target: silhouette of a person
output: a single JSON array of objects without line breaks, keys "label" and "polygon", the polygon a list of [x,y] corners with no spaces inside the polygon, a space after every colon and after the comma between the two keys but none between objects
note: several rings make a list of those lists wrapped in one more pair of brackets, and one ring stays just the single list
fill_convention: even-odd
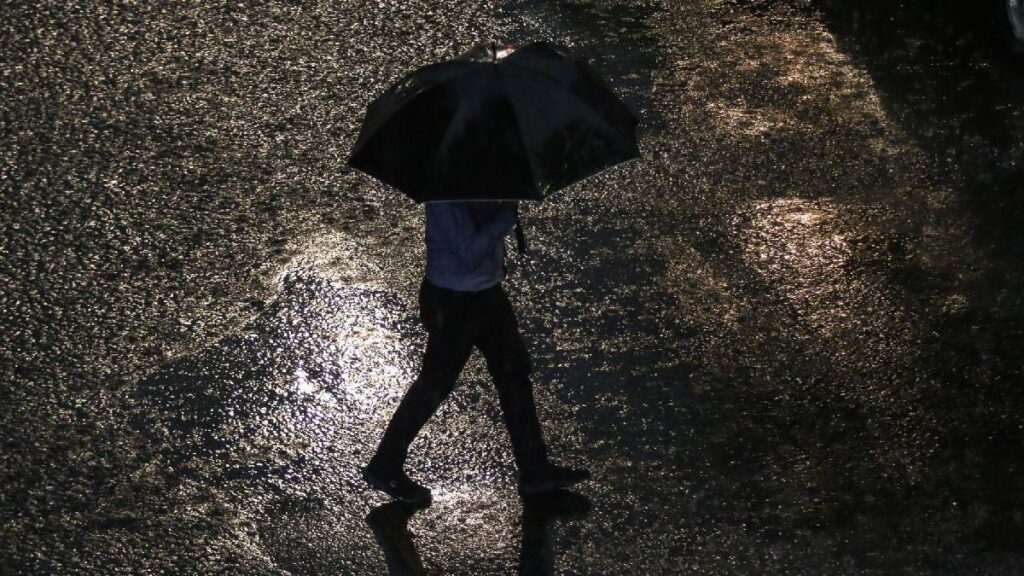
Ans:
[{"label": "silhouette of a person", "polygon": [[428,336],[420,374],[407,391],[386,428],[376,452],[362,472],[364,479],[372,486],[404,502],[420,502],[430,500],[430,490],[414,481],[403,471],[408,448],[425,423],[449,395],[474,347],[482,352],[497,390],[519,474],[519,492],[527,495],[567,487],[590,477],[586,471],[550,464],[536,412],[530,376],[531,363],[510,302],[501,284],[506,275],[504,239],[517,222],[517,204],[508,202],[484,201],[456,202],[428,202],[425,207],[427,260],[419,295],[420,316]]}]

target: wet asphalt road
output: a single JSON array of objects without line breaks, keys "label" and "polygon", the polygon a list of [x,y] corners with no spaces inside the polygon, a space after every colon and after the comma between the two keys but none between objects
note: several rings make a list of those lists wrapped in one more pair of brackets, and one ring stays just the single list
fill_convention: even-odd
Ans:
[{"label": "wet asphalt road", "polygon": [[[868,2],[852,13],[843,3],[697,0],[686,2],[196,2],[84,7],[85,3],[2,3],[1,294],[0,572],[14,574],[386,574],[587,574],[1020,574],[1024,517],[1021,408],[1022,286],[1020,62],[950,38],[943,27],[916,26]],[[357,474],[416,369],[424,342],[414,300],[423,262],[421,210],[376,182],[342,168],[368,101],[408,69],[453,55],[485,38],[558,40],[586,53],[641,118],[642,158],[569,189],[525,214],[533,253],[512,258],[508,287],[533,354],[541,417],[553,454],[595,474],[576,493],[526,505],[516,497],[510,451],[481,358],[473,358],[456,392],[414,446],[409,469],[435,491],[435,504],[419,512],[395,508],[363,485]]]}]

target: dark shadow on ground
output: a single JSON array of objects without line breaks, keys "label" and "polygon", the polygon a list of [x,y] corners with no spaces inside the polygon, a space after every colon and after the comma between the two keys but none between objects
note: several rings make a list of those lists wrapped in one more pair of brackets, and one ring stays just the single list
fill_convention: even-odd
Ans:
[{"label": "dark shadow on ground", "polygon": [[[939,165],[942,174],[958,193],[958,203],[972,218],[971,240],[984,259],[978,271],[966,271],[960,290],[969,298],[965,309],[955,314],[935,314],[932,325],[939,342],[926,377],[936,383],[923,391],[921,409],[934,413],[943,431],[936,440],[931,475],[921,488],[945,495],[943,502],[952,508],[961,507],[964,522],[980,540],[998,548],[1018,550],[1024,534],[1024,482],[1024,431],[1018,423],[1024,407],[1020,353],[1024,348],[1024,279],[1019,264],[1024,256],[1024,133],[1024,83],[1022,50],[1013,50],[1001,2],[932,2],[924,0],[816,0],[841,48],[869,72],[887,111]],[[923,277],[911,270],[894,276],[892,281],[920,295],[948,290],[953,280]]]},{"label": "dark shadow on ground", "polygon": [[[591,510],[591,502],[586,496],[569,491],[557,491],[547,494],[524,497],[522,503],[522,541],[518,574],[522,576],[549,576],[556,573],[556,560],[552,543],[553,527],[557,521],[576,518],[585,518]],[[431,573],[423,564],[414,542],[414,536],[408,525],[411,518],[419,510],[425,507],[393,501],[375,508],[365,517],[385,557],[389,576],[423,576]]]}]

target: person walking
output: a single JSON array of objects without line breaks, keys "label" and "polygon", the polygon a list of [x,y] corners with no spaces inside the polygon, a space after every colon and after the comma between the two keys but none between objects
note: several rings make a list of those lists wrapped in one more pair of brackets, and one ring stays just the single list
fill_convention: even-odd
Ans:
[{"label": "person walking", "polygon": [[427,263],[419,292],[420,317],[428,336],[420,374],[407,391],[388,424],[377,449],[362,473],[368,485],[404,502],[430,501],[430,490],[410,478],[403,469],[410,444],[450,393],[474,347],[482,352],[497,391],[518,472],[518,492],[525,495],[565,488],[589,478],[589,472],[550,463],[533,400],[530,357],[520,333],[514,311],[501,283],[506,277],[504,239],[517,223],[518,203],[502,201],[443,201],[425,203]]},{"label": "person walking", "polygon": [[524,244],[517,216],[518,200],[543,201],[553,193],[641,155],[637,142],[638,117],[583,58],[564,47],[544,40],[518,45],[481,42],[454,59],[423,66],[403,76],[368,105],[362,127],[346,164],[388,185],[426,207],[427,263],[419,295],[420,315],[429,336],[420,374],[403,397],[363,475],[368,484],[406,502],[428,502],[431,491],[411,479],[403,470],[408,450],[416,435],[450,393],[474,346],[482,352],[496,387],[518,470],[518,491],[525,495],[565,488],[588,478],[589,472],[549,462],[533,399],[530,358],[518,329],[515,313],[500,283],[505,279],[504,238],[515,226],[521,250]]}]

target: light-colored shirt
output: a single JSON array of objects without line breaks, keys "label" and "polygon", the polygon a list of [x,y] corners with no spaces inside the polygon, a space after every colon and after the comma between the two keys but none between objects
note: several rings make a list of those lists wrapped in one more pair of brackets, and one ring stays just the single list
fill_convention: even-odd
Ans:
[{"label": "light-colored shirt", "polygon": [[489,288],[501,282],[505,277],[505,257],[504,238],[515,226],[515,214],[513,209],[492,201],[455,201],[451,202],[429,202],[425,204],[426,224],[425,238],[427,254],[425,276],[430,283],[443,288],[467,292],[475,292]]}]

